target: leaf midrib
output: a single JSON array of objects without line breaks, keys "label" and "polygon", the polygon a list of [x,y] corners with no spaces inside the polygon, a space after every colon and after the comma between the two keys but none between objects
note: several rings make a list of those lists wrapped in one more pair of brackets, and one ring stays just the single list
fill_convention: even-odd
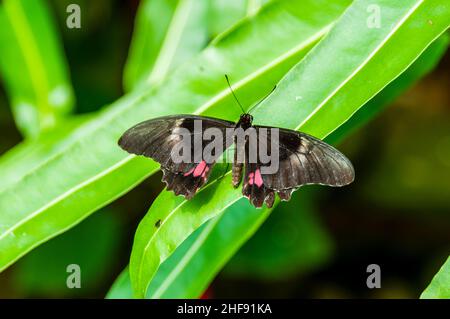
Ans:
[{"label": "leaf midrib", "polygon": [[189,14],[192,10],[193,5],[192,0],[180,0],[177,4],[167,31],[153,68],[147,79],[147,84],[152,84],[157,83],[165,77],[169,70],[176,53],[176,49],[178,45],[184,30],[184,27],[187,23],[189,19]]},{"label": "leaf midrib", "polygon": [[[170,273],[160,285],[158,289],[149,297],[151,298],[161,298],[170,286],[183,271],[184,267],[189,263],[202,246],[201,245],[208,239],[215,227],[222,219],[224,216],[223,214],[214,221],[211,221],[198,237],[194,243],[191,247],[186,253],[174,269]],[[256,231],[256,227],[261,221],[259,216],[255,224],[248,228],[245,234],[242,234],[243,237],[247,237]],[[267,218],[273,210],[281,202],[277,200],[274,204],[272,208],[267,208],[259,213],[266,215],[263,220]],[[236,202],[235,200],[230,206]]]},{"label": "leaf midrib", "polygon": [[336,87],[334,91],[329,94],[295,129],[298,130],[319,111],[320,111],[327,102],[340,91],[341,88],[347,84],[350,80],[356,76],[361,69],[369,63],[372,59],[384,46],[391,38],[394,33],[396,33],[404,23],[424,2],[424,0],[418,0],[418,2],[409,10],[406,13],[398,22],[380,43],[368,56],[349,76]]},{"label": "leaf midrib", "polygon": [[189,249],[176,266],[165,279],[161,284],[157,290],[151,295],[151,298],[160,298],[164,292],[177,277],[182,270],[188,263],[201,246],[206,240],[214,228],[214,226],[221,220],[218,217],[217,220],[211,220],[207,226]]},{"label": "leaf midrib", "polygon": [[9,20],[18,43],[22,50],[23,55],[35,92],[38,101],[37,106],[43,113],[46,116],[50,115],[51,111],[47,102],[47,93],[49,87],[44,65],[41,62],[41,57],[35,39],[31,34],[32,33],[30,29],[20,3],[15,0],[9,0],[4,3]]},{"label": "leaf midrib", "polygon": [[[294,55],[302,49],[313,43],[322,37],[326,33],[331,29],[333,23],[330,23],[322,28],[322,29],[312,36],[303,41],[286,52],[260,68],[246,76],[241,79],[233,84],[233,89],[236,91],[241,87],[248,83],[253,79],[262,74],[266,72],[272,68],[286,60],[290,57]],[[230,95],[230,91],[227,87],[197,109],[198,110],[192,113],[198,115],[200,114],[219,101]]]},{"label": "leaf midrib", "polygon": [[100,173],[95,175],[59,196],[42,207],[38,210],[34,212],[34,215],[29,215],[14,226],[8,229],[2,234],[0,236],[0,241],[6,236],[13,232],[17,227],[19,227],[38,214],[49,207],[53,206],[53,202],[57,203],[61,197],[63,198],[72,193],[75,192],[82,187],[89,184],[91,181],[96,180],[106,175],[110,171],[116,168],[116,166],[122,166],[123,162],[128,162],[129,158],[135,157],[135,155],[128,155],[128,156],[108,169]]}]

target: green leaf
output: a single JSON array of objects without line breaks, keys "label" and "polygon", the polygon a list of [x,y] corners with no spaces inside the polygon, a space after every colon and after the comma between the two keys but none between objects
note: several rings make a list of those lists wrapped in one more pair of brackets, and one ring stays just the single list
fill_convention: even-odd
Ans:
[{"label": "green leaf", "polygon": [[[404,1],[400,4],[385,0],[375,1],[366,1],[361,0],[353,3],[326,37],[296,66],[283,78],[275,92],[253,112],[256,123],[302,130],[323,139],[350,118],[362,105],[373,97],[411,65],[418,56],[441,34],[448,28],[450,19],[450,5],[437,0],[426,1],[412,0]],[[213,181],[189,203],[178,199],[171,201],[167,191],[162,192],[137,230],[130,262],[130,275],[135,297],[144,297],[148,286],[160,264],[198,227],[209,219],[223,212],[224,208],[233,205],[242,195],[234,190],[222,190],[221,186],[228,177],[219,182]],[[379,28],[369,28],[367,24],[367,8],[377,4],[383,14],[383,22]],[[152,227],[151,222],[156,222],[156,216],[162,220],[168,219],[167,223],[163,222],[156,232]],[[410,33],[418,34],[415,41],[410,41]],[[280,105],[284,106],[283,112],[274,112]],[[325,61],[340,61],[334,64],[325,63]],[[323,80],[326,75],[327,81]]]},{"label": "green leaf", "polygon": [[[200,296],[218,272],[248,238],[252,236],[261,223],[269,216],[270,210],[266,208],[259,210],[254,210],[246,199],[242,199],[228,209],[226,214],[221,214],[202,225],[181,244],[176,250],[159,268],[147,291],[146,298],[196,298]],[[131,284],[128,267],[126,268],[118,278],[108,293],[107,298],[132,298]]]},{"label": "green leaf", "polygon": [[[236,204],[227,209],[225,213],[219,215],[204,224],[185,240],[166,261],[162,263],[151,283],[146,294],[146,298],[198,298],[204,291],[215,276],[234,254],[254,233],[269,215],[270,211],[266,207],[262,210],[254,210],[246,199],[240,199]],[[295,239],[304,239],[308,242],[295,240],[296,248],[301,244],[307,249],[298,250],[298,263],[291,259],[289,267],[293,268],[302,265],[309,267],[318,262],[328,254],[330,246],[329,242],[322,233],[316,231],[317,226],[310,223],[314,216],[309,216],[309,211],[303,211],[309,207],[309,194],[302,193],[301,196],[296,196],[299,200],[294,199],[290,202],[279,206],[270,218],[272,219],[276,216],[277,221],[289,219],[289,224],[295,228],[294,236],[298,235]],[[132,298],[131,283],[127,267],[118,278],[107,294],[107,298]],[[265,265],[267,260],[267,254],[271,254],[271,245],[256,248],[265,255]],[[273,263],[268,263],[265,269],[255,269],[259,273],[267,272],[267,268],[273,267]],[[248,260],[239,260],[237,266],[242,270],[243,262],[247,264]],[[279,260],[272,260],[279,266]],[[312,257],[304,262],[304,257]],[[271,233],[270,237],[279,238]],[[292,221],[292,217],[299,222]],[[302,227],[301,222],[306,222]],[[298,208],[296,204],[301,204]]]},{"label": "green leaf", "polygon": [[68,74],[67,67],[59,37],[56,31],[55,24],[44,1],[40,0],[31,1],[21,0],[4,0],[0,6],[0,72],[3,77],[6,89],[11,103],[14,116],[17,125],[24,135],[32,137],[37,135],[41,131],[55,126],[59,119],[71,111],[74,103],[74,97]]},{"label": "green leaf", "polygon": [[129,270],[128,265],[119,275],[116,279],[105,297],[107,299],[130,299],[132,298],[132,294],[131,283],[129,275]]},{"label": "green leaf", "polygon": [[[295,275],[304,274],[312,269],[316,270],[330,259],[332,251],[332,242],[320,223],[317,214],[317,194],[318,187],[306,187],[294,194],[289,202],[278,205],[265,223],[260,227],[256,233],[239,251],[227,265],[223,272],[227,275],[270,280],[286,279]],[[235,224],[240,223],[235,220]]]},{"label": "green leaf", "polygon": [[[271,98],[261,105],[254,113],[255,117],[265,114],[272,106],[284,104],[287,109],[298,108],[288,117],[284,116],[284,112],[275,112],[262,123],[281,126],[298,129],[323,138],[329,134],[346,121],[366,102],[408,68],[425,49],[449,27],[450,4],[437,0],[426,1],[410,0],[395,4],[387,0],[370,2],[366,1],[355,1],[325,39],[314,50],[306,59],[285,76],[280,84],[284,85],[283,89],[276,90]],[[378,5],[382,13],[382,22],[379,28],[367,28],[368,7]],[[418,35],[412,44],[409,37],[412,33]],[[322,63],[326,61],[340,61],[333,64]],[[327,82],[322,78],[325,73],[327,77]]]},{"label": "green leaf", "polygon": [[207,1],[185,0],[170,1],[164,0],[146,0],[141,2],[138,11],[128,59],[124,70],[124,86],[128,91],[136,87],[147,87],[160,82],[176,67],[193,57],[199,52],[206,47],[209,40],[245,16],[246,12],[247,1],[237,0],[215,0]]},{"label": "green leaf", "polygon": [[162,264],[151,283],[147,292],[146,298],[198,298],[206,289],[210,283],[221,269],[241,246],[250,238],[271,213],[271,209],[264,208],[260,210],[254,210],[247,199],[242,198],[233,205],[226,209],[226,213],[221,214],[204,224],[204,227],[199,228],[199,232],[194,233],[195,237],[190,236],[180,247],[182,251],[177,251]]},{"label": "green leaf", "polygon": [[207,39],[206,16],[206,8],[209,4],[203,1],[187,0],[170,1],[162,0],[146,0],[141,2],[138,11],[128,59],[124,70],[124,86],[128,91],[135,87],[157,83],[164,79],[169,71],[176,65],[197,53],[206,46]]},{"label": "green leaf", "polygon": [[[179,281],[178,276],[187,268],[189,268],[188,264],[192,261],[198,261],[199,259],[195,257],[198,247],[202,247],[206,240],[204,239],[209,235],[201,235],[211,222],[214,224],[216,219],[220,218],[220,215],[204,224],[188,237],[165,262],[161,265],[156,274],[151,286],[155,288],[155,291],[166,282],[171,282],[164,286],[170,286],[173,282],[178,283]],[[118,277],[108,292],[105,298],[112,299],[131,298],[133,297],[129,272],[129,267],[127,266]],[[187,287],[184,285],[178,293],[183,296],[187,295],[185,291]],[[150,287],[145,297],[150,298],[150,294],[154,289]],[[206,273],[202,273],[202,279],[205,274]],[[210,230],[205,233],[209,234]]]},{"label": "green leaf", "polygon": [[357,111],[351,118],[336,130],[326,137],[326,141],[332,144],[336,144],[349,134],[355,131],[379,114],[392,102],[420,79],[435,68],[448,48],[450,40],[450,36],[446,33],[432,43],[409,68],[396,79],[387,86],[378,94]]},{"label": "green leaf", "polygon": [[[164,81],[147,92],[133,91],[99,113],[91,120],[77,127],[63,139],[47,146],[51,151],[43,156],[38,167],[31,163],[27,170],[28,158],[18,158],[15,164],[23,168],[10,184],[0,190],[0,270],[4,269],[36,246],[72,227],[96,210],[112,201],[129,190],[159,168],[157,164],[145,158],[128,155],[116,145],[119,136],[132,125],[145,119],[173,113],[189,113],[214,115],[227,119],[235,119],[239,114],[222,74],[229,73],[243,103],[250,105],[266,94],[272,87],[329,29],[331,24],[344,11],[346,2],[341,0],[334,3],[309,0],[296,3],[287,0],[270,3],[259,11],[257,15],[240,23],[232,30],[221,36],[190,63],[177,69]],[[269,43],[266,38],[272,39]]]},{"label": "green leaf", "polygon": [[[146,298],[152,298],[152,291],[163,290],[162,298],[194,298],[199,296],[211,281],[211,277],[205,274],[215,274],[221,269],[227,258],[231,257],[241,247],[243,237],[233,233],[242,234],[241,227],[246,230],[260,223],[254,221],[262,215],[254,215],[255,211],[249,207],[243,207],[241,199],[237,204],[230,207],[226,214],[222,214],[206,223],[185,240],[166,261],[162,263],[148,289]],[[326,138],[329,143],[335,144],[375,116],[397,97],[420,78],[432,70],[437,64],[448,46],[448,34],[443,34],[403,73],[360,109],[354,116]],[[108,293],[107,298],[132,298],[132,293],[128,266],[117,279]],[[303,250],[299,251],[298,267],[291,267],[292,272],[302,271],[312,263],[319,262],[328,254],[330,242],[318,232],[318,237],[323,238],[324,252],[317,248],[310,250],[313,260],[303,258]],[[240,257],[242,251],[233,259],[242,258],[239,262],[234,261],[225,269],[226,273],[241,273],[247,269],[254,269],[254,258],[250,258],[253,250],[249,248],[246,256]],[[251,242],[259,240],[258,247],[265,247],[262,241],[272,237],[260,232],[265,228],[271,228],[268,224],[287,218],[279,213],[271,215],[270,219],[257,233]],[[283,265],[283,260],[289,261],[289,266],[294,265],[292,254],[297,254],[296,250],[289,251],[285,250],[286,256],[279,254],[276,270]],[[314,205],[310,196],[302,191],[300,205]],[[264,262],[259,276],[273,275],[273,268],[266,267]],[[207,226],[208,239],[199,242],[195,241]],[[317,242],[313,237],[305,236],[306,243]],[[269,249],[264,248],[266,256],[273,252]],[[299,219],[298,224],[300,228],[304,225]],[[210,223],[214,223],[214,229],[209,228]],[[289,218],[301,218],[296,215]],[[182,266],[177,265],[182,261]],[[198,273],[204,274],[198,277]],[[235,216],[239,212],[240,216]],[[240,270],[235,268],[239,266]]]},{"label": "green leaf", "polygon": [[[141,78],[149,78],[151,74],[154,63],[163,40],[169,40],[165,37],[169,23],[176,24],[179,32],[183,33],[174,53],[178,57],[173,67],[180,63],[183,59],[187,59],[205,47],[206,43],[193,46],[191,41],[185,41],[186,33],[196,38],[196,32],[204,33],[207,28],[206,21],[202,21],[202,26],[197,19],[200,15],[204,20],[206,8],[210,9],[209,15],[218,13],[219,10],[226,10],[226,17],[217,14],[211,24],[220,26],[225,30],[224,21],[231,25],[245,14],[245,2],[240,0],[228,1],[214,0],[210,2],[186,2],[182,4],[178,1],[154,0],[146,0],[141,2],[138,12],[130,51],[124,76],[130,78],[130,85]],[[46,158],[43,154],[49,154],[62,148],[75,140],[70,135],[76,127],[85,121],[88,115],[73,117],[49,132],[45,132],[39,137],[21,144],[0,158],[0,166],[2,170],[2,178],[0,182],[0,190],[28,171],[40,166]],[[170,16],[176,10],[187,10],[187,13],[194,13],[187,18],[191,20],[184,23],[179,23]],[[17,161],[17,159],[27,157],[27,161]],[[59,139],[63,143],[55,143]],[[187,14],[178,14],[179,17]]]},{"label": "green leaf", "polygon": [[235,1],[223,0],[211,0],[207,17],[208,23],[208,34],[210,38],[214,38],[220,34],[238,21],[246,16],[250,16],[257,12],[261,7],[261,6],[269,1],[240,0]]},{"label": "green leaf", "polygon": [[429,285],[420,296],[421,299],[450,299],[450,256],[434,277]]}]

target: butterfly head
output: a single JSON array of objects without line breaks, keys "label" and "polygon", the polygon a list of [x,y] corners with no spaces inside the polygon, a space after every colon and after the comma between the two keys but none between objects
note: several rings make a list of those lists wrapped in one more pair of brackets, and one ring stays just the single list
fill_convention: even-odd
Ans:
[{"label": "butterfly head", "polygon": [[248,113],[245,113],[241,115],[237,125],[239,127],[243,127],[241,128],[246,129],[252,126],[253,118],[253,116],[252,115]]}]

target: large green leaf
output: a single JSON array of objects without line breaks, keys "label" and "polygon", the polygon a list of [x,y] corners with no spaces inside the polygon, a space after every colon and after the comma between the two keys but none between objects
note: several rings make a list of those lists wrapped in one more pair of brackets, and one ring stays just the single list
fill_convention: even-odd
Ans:
[{"label": "large green leaf", "polygon": [[207,37],[206,10],[209,3],[204,1],[186,0],[169,1],[165,0],[146,0],[141,2],[136,19],[129,55],[124,73],[124,87],[129,90],[135,87],[158,82],[165,78],[170,70],[182,60],[191,57],[206,46]]},{"label": "large green leaf", "polygon": [[247,7],[252,5],[252,10],[257,10],[261,4],[248,0],[213,0],[207,1],[185,0],[170,1],[166,0],[146,0],[141,2],[136,21],[128,59],[125,67],[124,78],[124,85],[127,90],[136,87],[146,87],[161,81],[177,66],[187,61],[200,51],[205,48],[209,40],[226,29],[245,16]]},{"label": "large green leaf", "polygon": [[[245,232],[258,226],[265,214],[256,213],[249,205],[245,206],[241,199],[237,204],[232,206],[226,211],[205,224],[188,237],[162,265],[158,270],[150,284],[146,297],[177,298],[194,298],[199,296],[211,281],[212,275],[217,273],[231,256],[238,250],[243,242]],[[435,67],[448,46],[448,36],[445,34],[437,40],[403,73],[374,98],[369,101],[348,121],[327,137],[327,141],[335,143],[366,122],[411,85]],[[107,298],[132,298],[132,293],[128,266],[117,279],[108,293]],[[309,195],[302,192],[301,197],[301,205],[312,200]],[[291,257],[296,252],[286,252],[285,261],[292,263]],[[262,236],[270,240],[270,236],[261,234],[259,244],[265,248]],[[266,258],[270,258],[272,251],[265,249]],[[304,239],[310,243],[316,239],[308,236]],[[306,261],[302,258],[298,260],[300,268]],[[282,220],[288,217],[278,214],[277,219]],[[283,263],[279,253],[278,264]],[[158,294],[153,294],[153,291],[162,291]],[[301,253],[300,257],[304,257]]]},{"label": "large green leaf", "polygon": [[181,246],[182,250],[168,258],[160,268],[149,286],[146,297],[151,298],[196,298],[201,295],[223,266],[234,254],[255,232],[258,228],[269,216],[271,209],[254,210],[247,199],[241,199],[222,213],[205,224],[196,235],[191,241]]},{"label": "large green leaf", "polygon": [[[355,1],[325,39],[316,46],[313,51],[283,78],[274,94],[255,110],[254,116],[257,123],[273,125],[303,130],[320,138],[324,138],[345,122],[363,105],[410,66],[419,55],[441,34],[448,28],[450,19],[450,5],[437,0],[426,1],[412,0],[395,3],[385,0],[378,1]],[[225,178],[220,181],[213,181],[190,202],[178,199],[170,200],[166,191],[161,194],[140,225],[136,233],[130,264],[130,276],[135,296],[144,297],[149,284],[159,266],[189,234],[206,221],[222,212],[227,207],[233,205],[242,195],[234,190],[223,191],[220,186],[229,179]],[[367,8],[376,4],[383,13],[383,22],[376,28],[369,28],[367,24]],[[154,230],[155,216],[163,221],[160,227]],[[410,33],[417,34],[415,42],[410,41]],[[279,105],[283,105],[283,112],[274,112]],[[340,63],[330,64],[325,61],[337,61]]]},{"label": "large green leaf", "polygon": [[126,192],[158,169],[158,165],[147,159],[128,155],[117,146],[116,141],[127,128],[143,119],[174,113],[190,113],[214,115],[233,120],[239,115],[223,77],[226,72],[230,75],[243,103],[249,105],[261,98],[329,29],[334,20],[343,12],[348,1],[304,1],[294,2],[285,0],[270,3],[251,18],[244,20],[232,30],[221,36],[189,64],[179,68],[164,81],[147,92],[132,92],[101,112],[85,124],[78,126],[63,139],[49,146],[50,152],[41,158],[37,166],[26,159],[16,158],[15,165],[22,167],[14,179],[0,191],[0,270],[4,269],[27,252],[41,243],[75,225],[95,210],[105,205]]},{"label": "large green leaf", "polygon": [[450,256],[434,277],[429,285],[423,292],[420,297],[422,299],[450,299]]},{"label": "large green leaf", "polygon": [[[255,232],[258,227],[269,215],[269,210],[266,208],[261,211],[252,209],[248,200],[242,199],[228,209],[226,214],[222,214],[212,219],[199,228],[180,245],[176,250],[159,268],[147,291],[146,298],[195,298],[200,296],[217,273],[241,245]],[[128,266],[118,278],[108,293],[107,298],[132,298],[132,292]]]},{"label": "large green leaf", "polygon": [[405,91],[425,75],[432,71],[437,65],[448,48],[450,38],[449,34],[445,33],[431,44],[423,54],[403,73],[394,81],[387,86],[378,94],[357,111],[351,118],[336,130],[326,137],[326,141],[333,144],[341,141],[343,137],[355,131],[384,110],[392,102]]},{"label": "large green leaf", "polygon": [[129,275],[129,270],[128,265],[118,276],[111,287],[107,293],[108,294],[104,297],[107,299],[130,299],[133,297],[132,292],[131,283]]},{"label": "large green leaf", "polygon": [[22,0],[5,0],[0,5],[0,60],[0,72],[3,77],[5,86],[11,103],[16,124],[25,136],[35,136],[41,131],[55,126],[59,118],[72,110],[74,100],[73,93],[64,59],[62,47],[55,29],[54,21],[49,13],[45,1],[41,0],[30,1]]}]

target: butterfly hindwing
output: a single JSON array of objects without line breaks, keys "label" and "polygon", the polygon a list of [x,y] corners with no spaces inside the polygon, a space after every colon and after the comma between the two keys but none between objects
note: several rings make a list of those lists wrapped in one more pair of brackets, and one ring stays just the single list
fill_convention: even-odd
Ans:
[{"label": "butterfly hindwing", "polygon": [[213,164],[206,164],[206,162],[202,162],[186,173],[174,172],[161,166],[163,173],[162,181],[166,182],[167,190],[171,190],[177,195],[182,195],[189,199],[190,199],[194,196],[198,189],[202,187],[206,183],[208,179],[210,174],[211,168]]},{"label": "butterfly hindwing", "polygon": [[260,166],[258,163],[252,163],[249,161],[250,157],[250,152],[257,152],[257,145],[251,145],[247,139],[245,145],[245,161],[244,176],[244,180],[242,188],[242,194],[249,199],[252,205],[256,207],[261,207],[265,202],[267,207],[272,207],[275,199],[275,194],[273,190],[265,186],[261,173]]},{"label": "butterfly hindwing", "polygon": [[[126,131],[119,140],[119,145],[127,152],[152,158],[160,164],[163,172],[163,180],[167,185],[167,189],[172,190],[178,195],[180,194],[189,199],[193,197],[198,189],[206,183],[215,161],[221,154],[215,154],[214,158],[203,159],[203,151],[205,147],[210,141],[203,140],[203,134],[207,128],[212,128],[219,129],[226,138],[226,128],[233,128],[235,124],[233,122],[207,117],[188,115],[175,115],[162,117],[146,121],[138,124]],[[184,129],[188,131],[192,142],[190,146],[190,155],[192,160],[179,162],[173,160],[172,154],[181,140],[180,129]],[[197,119],[201,121],[201,132],[196,132],[194,123]],[[224,138],[222,151],[230,146],[231,142]],[[200,147],[195,148],[193,144],[196,138],[200,138]]]}]

